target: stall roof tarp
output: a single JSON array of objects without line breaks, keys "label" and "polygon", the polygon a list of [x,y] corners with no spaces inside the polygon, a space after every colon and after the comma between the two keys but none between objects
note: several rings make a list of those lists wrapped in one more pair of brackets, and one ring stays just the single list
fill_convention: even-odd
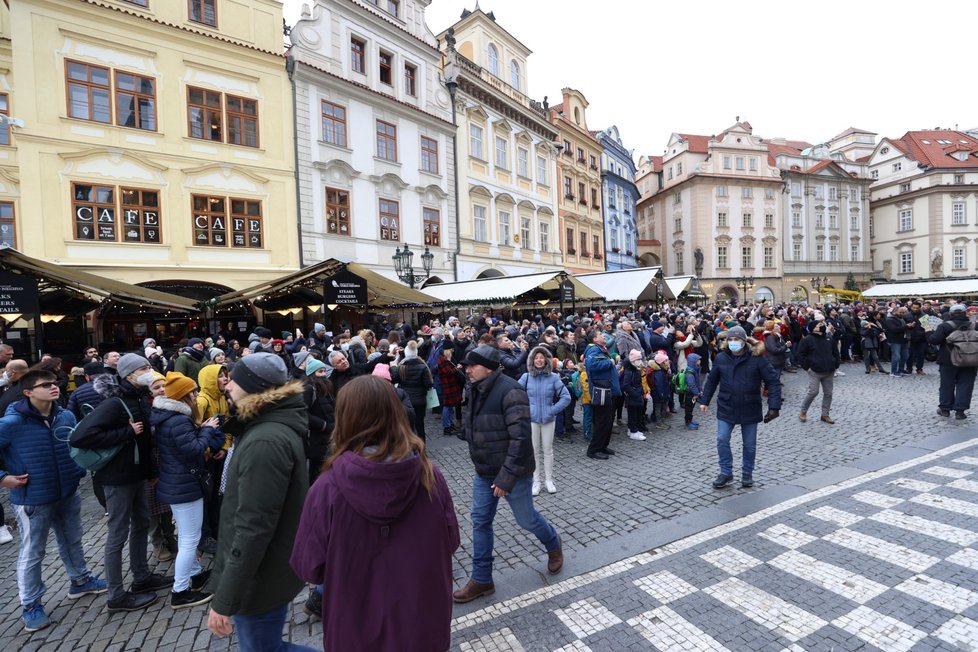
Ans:
[{"label": "stall roof tarp", "polygon": [[914,282],[878,284],[862,292],[863,298],[916,297],[924,298],[931,297],[948,297],[978,294],[978,277],[969,279],[943,279]]},{"label": "stall roof tarp", "polygon": [[598,294],[606,298],[609,303],[643,301],[663,297],[657,294],[653,281],[657,276],[661,276],[661,267],[642,267],[633,269],[583,274],[576,277]]},{"label": "stall roof tarp", "polygon": [[194,301],[187,298],[126,283],[73,268],[29,257],[9,247],[0,247],[0,268],[16,271],[31,275],[50,286],[72,288],[88,295],[134,305],[193,313],[198,311]]},{"label": "stall roof tarp", "polygon": [[673,277],[667,277],[664,279],[669,296],[669,298],[674,299],[678,298],[680,295],[691,287],[693,282],[694,276],[675,276]]},{"label": "stall roof tarp", "polygon": [[587,301],[600,300],[605,296],[585,284],[579,278],[562,271],[553,271],[526,275],[498,277],[451,283],[434,284],[425,287],[425,291],[437,297],[439,301],[447,303],[511,303],[519,297],[537,289],[549,292],[556,291],[562,280],[561,276],[565,274],[575,287],[575,297],[577,301]]},{"label": "stall roof tarp", "polygon": [[[312,290],[321,294],[321,285],[323,281],[344,268],[367,280],[369,306],[377,308],[392,306],[421,306],[438,303],[438,299],[425,292],[412,289],[406,285],[376,272],[361,264],[330,258],[300,270],[254,286],[217,297],[217,305],[220,306],[245,300],[258,300],[259,296],[267,300],[275,299],[301,288]],[[306,304],[300,297],[296,296],[295,308]]]}]

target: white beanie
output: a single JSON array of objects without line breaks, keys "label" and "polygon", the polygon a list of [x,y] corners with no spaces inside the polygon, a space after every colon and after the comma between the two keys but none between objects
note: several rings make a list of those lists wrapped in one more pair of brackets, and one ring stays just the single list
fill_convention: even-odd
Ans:
[{"label": "white beanie", "polygon": [[404,358],[407,359],[418,358],[418,344],[415,340],[410,340],[406,345],[404,351]]}]

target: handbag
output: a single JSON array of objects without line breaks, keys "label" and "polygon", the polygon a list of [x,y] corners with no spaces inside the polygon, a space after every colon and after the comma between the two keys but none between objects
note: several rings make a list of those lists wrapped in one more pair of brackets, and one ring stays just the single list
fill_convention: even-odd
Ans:
[{"label": "handbag", "polygon": [[202,492],[202,496],[206,502],[213,494],[213,476],[209,471],[190,467],[189,472],[195,478],[200,486]]},{"label": "handbag", "polygon": [[426,409],[432,409],[436,408],[440,406],[440,401],[436,390],[432,387],[427,390],[426,395]]},{"label": "handbag", "polygon": [[[115,458],[125,444],[121,443],[109,447],[96,449],[78,448],[70,445],[70,433],[65,443],[69,443],[70,455],[77,465],[87,471],[97,472],[104,468],[111,460]],[[132,422],[133,418],[131,411],[122,399],[118,398]],[[134,462],[139,465],[139,446],[134,445]]]}]

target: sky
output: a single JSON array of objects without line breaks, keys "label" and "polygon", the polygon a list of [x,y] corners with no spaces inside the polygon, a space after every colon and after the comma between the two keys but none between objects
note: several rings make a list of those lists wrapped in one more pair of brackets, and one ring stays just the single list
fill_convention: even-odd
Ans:
[{"label": "sky", "polygon": [[[751,123],[756,136],[820,143],[853,126],[895,139],[914,129],[978,127],[978,89],[973,82],[975,56],[970,27],[961,31],[954,26],[972,26],[978,18],[978,3],[971,0],[930,0],[925,3],[902,0],[824,0],[810,3],[758,0],[744,2],[636,0],[479,0],[482,11],[493,11],[499,24],[533,51],[528,63],[529,96],[558,104],[564,86],[579,89],[590,103],[585,120],[593,131],[617,125],[624,144],[635,156],[662,154],[672,132],[714,135],[733,125],[738,117]],[[433,0],[425,12],[428,25],[435,35],[457,21],[463,9],[473,9],[477,0]],[[287,22],[295,24],[302,0],[285,0]]]}]

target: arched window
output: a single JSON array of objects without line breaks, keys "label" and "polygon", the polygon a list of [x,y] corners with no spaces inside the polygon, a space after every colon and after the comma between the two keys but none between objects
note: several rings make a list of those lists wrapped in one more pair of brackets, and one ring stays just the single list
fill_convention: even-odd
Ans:
[{"label": "arched window", "polygon": [[512,59],[510,68],[511,76],[511,86],[517,90],[521,90],[521,83],[520,68],[518,62]]},{"label": "arched window", "polygon": [[488,47],[488,56],[489,72],[493,75],[499,77],[499,58],[498,51],[494,44],[490,43]]}]

